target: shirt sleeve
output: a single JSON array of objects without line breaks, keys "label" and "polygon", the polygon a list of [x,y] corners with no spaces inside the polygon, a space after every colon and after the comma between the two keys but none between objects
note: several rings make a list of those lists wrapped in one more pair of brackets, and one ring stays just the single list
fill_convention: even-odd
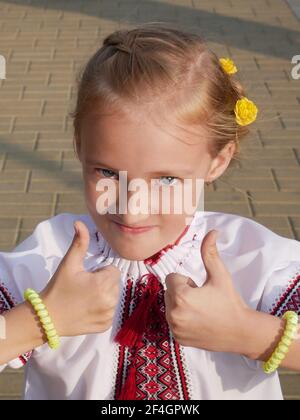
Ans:
[{"label": "shirt sleeve", "polygon": [[279,268],[272,273],[267,282],[261,299],[260,310],[281,318],[286,311],[294,311],[300,316],[300,255],[298,260],[291,261],[283,267]]},{"label": "shirt sleeve", "polygon": [[[269,274],[266,281],[256,309],[259,311],[267,313],[281,318],[286,311],[295,311],[298,315],[300,322],[300,245],[299,241],[288,239],[285,243],[286,248],[282,250],[283,259],[277,263]],[[250,360],[243,356],[242,357],[250,369],[261,369],[262,362],[258,360]]]},{"label": "shirt sleeve", "polygon": [[[30,287],[39,292],[44,289],[47,283],[50,279],[60,260],[57,256],[53,239],[53,224],[60,225],[54,222],[60,221],[57,215],[49,219],[38,223],[31,235],[18,245],[10,252],[0,252],[0,315],[16,306],[24,301],[23,293],[26,288]],[[28,348],[28,351],[4,365],[0,365],[0,373],[7,365],[13,368],[19,368],[25,365],[31,356],[34,350]]]}]

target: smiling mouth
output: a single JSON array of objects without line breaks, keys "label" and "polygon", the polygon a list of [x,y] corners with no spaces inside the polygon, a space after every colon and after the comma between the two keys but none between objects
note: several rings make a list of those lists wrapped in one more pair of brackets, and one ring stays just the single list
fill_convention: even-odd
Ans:
[{"label": "smiling mouth", "polygon": [[113,222],[122,232],[127,233],[132,233],[134,234],[146,232],[151,230],[156,226],[150,226],[136,227],[132,227],[118,223],[119,222]]}]

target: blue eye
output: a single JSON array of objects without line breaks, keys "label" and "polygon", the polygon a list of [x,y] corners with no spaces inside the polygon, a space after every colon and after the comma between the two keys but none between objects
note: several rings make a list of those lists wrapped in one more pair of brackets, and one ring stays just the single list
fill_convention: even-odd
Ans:
[{"label": "blue eye", "polygon": [[114,175],[116,175],[116,173],[112,171],[107,169],[97,168],[96,167],[96,171],[99,173],[101,173],[105,176],[103,177],[109,178],[113,176]]},{"label": "blue eye", "polygon": [[[118,176],[114,171],[106,169],[100,168],[95,168],[96,172],[102,174],[104,177],[109,178],[113,177],[114,175],[118,177]],[[171,182],[164,183],[161,185],[169,186],[174,184],[175,183],[171,183],[172,181],[180,179],[175,177],[169,176],[162,176],[161,178],[160,176],[159,183],[160,181],[160,180],[165,178],[166,179],[171,180]]]},{"label": "blue eye", "polygon": [[[170,176],[163,176],[159,179],[167,178],[165,179],[171,179],[173,181],[174,180],[178,180],[178,178]],[[168,184],[162,184],[164,185],[168,185],[166,186],[174,185],[170,183],[166,183]]]}]

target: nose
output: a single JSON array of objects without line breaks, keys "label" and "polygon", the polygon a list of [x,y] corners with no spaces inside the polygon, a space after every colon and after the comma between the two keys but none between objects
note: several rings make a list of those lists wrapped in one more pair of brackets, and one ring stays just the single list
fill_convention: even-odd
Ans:
[{"label": "nose", "polygon": [[122,204],[120,201],[125,197],[118,197],[117,209],[119,209],[119,213],[117,215],[114,219],[116,222],[132,227],[140,227],[151,226],[155,224],[150,221],[151,216],[151,212],[150,207],[151,206],[149,198],[147,199],[144,195],[140,194],[137,195],[137,191],[127,191],[127,203],[125,198]]}]

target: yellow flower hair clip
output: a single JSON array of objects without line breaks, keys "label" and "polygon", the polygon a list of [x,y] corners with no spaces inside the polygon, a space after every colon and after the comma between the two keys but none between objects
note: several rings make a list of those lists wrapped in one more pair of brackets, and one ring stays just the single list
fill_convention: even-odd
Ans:
[{"label": "yellow flower hair clip", "polygon": [[245,97],[241,99],[237,100],[234,111],[236,117],[236,121],[239,125],[244,126],[249,124],[256,120],[258,109],[253,101],[250,100]]},{"label": "yellow flower hair clip", "polygon": [[233,61],[229,58],[220,58],[219,61],[224,71],[229,74],[233,74],[237,72],[237,68]]},{"label": "yellow flower hair clip", "polygon": [[[245,97],[240,98],[242,99],[237,100],[234,111],[236,117],[236,121],[239,125],[244,126],[249,124],[256,120],[258,109],[254,102]],[[220,64],[222,68],[227,74],[231,75],[237,73],[237,68],[234,62],[229,58],[224,57],[219,59]]]}]

